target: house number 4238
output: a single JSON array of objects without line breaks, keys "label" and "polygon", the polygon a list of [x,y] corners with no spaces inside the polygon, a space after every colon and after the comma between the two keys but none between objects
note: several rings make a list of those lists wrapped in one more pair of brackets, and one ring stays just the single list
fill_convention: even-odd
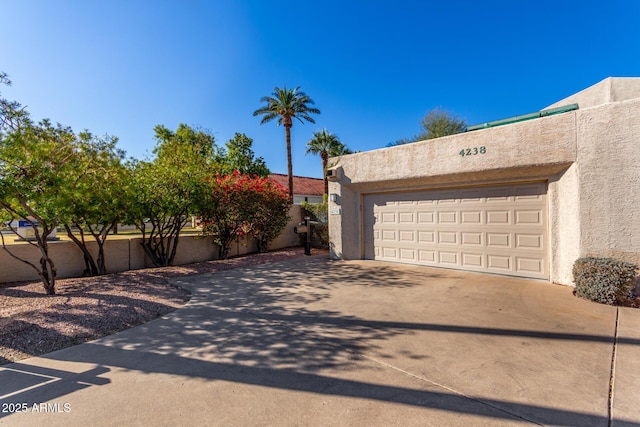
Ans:
[{"label": "house number 4238", "polygon": [[485,146],[482,146],[478,147],[462,149],[459,153],[459,155],[463,157],[465,156],[469,156],[481,154],[485,154],[487,151]]}]

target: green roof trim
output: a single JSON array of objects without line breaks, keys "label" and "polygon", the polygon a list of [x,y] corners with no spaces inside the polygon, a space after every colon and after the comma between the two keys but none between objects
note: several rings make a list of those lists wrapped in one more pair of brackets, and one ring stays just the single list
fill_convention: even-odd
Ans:
[{"label": "green roof trim", "polygon": [[563,113],[579,109],[578,104],[569,104],[571,105],[548,109],[537,112],[489,122],[481,124],[468,126],[466,132],[500,126],[520,122]]}]

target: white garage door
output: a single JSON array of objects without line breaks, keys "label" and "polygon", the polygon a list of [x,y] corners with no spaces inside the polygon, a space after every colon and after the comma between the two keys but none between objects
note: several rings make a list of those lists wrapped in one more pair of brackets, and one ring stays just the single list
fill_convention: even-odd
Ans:
[{"label": "white garage door", "polygon": [[365,258],[519,276],[548,279],[546,192],[546,183],[429,191],[364,195],[364,234]]}]

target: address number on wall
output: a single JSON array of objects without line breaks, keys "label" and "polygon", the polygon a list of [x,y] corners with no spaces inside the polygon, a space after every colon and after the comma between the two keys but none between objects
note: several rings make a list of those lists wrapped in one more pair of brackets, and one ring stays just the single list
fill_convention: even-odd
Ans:
[{"label": "address number on wall", "polygon": [[486,154],[487,151],[485,146],[479,146],[481,147],[477,147],[462,149],[458,154],[463,157],[467,156],[471,156],[481,154]]}]

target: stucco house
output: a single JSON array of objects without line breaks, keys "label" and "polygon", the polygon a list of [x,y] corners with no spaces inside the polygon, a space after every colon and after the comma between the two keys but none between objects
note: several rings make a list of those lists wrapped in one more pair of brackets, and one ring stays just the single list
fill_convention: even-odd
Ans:
[{"label": "stucco house", "polygon": [[[323,179],[299,176],[293,175],[293,204],[300,204],[305,201],[312,203],[323,203],[324,183]],[[268,177],[285,188],[288,188],[288,175],[284,174],[272,173]]]},{"label": "stucco house", "polygon": [[640,263],[640,78],[609,78],[549,106],[540,113],[487,124],[479,129],[452,136],[344,156],[330,161],[335,165],[329,172],[331,258],[336,259],[371,259],[542,279],[555,283],[572,284],[572,264],[581,256],[605,256]]}]

